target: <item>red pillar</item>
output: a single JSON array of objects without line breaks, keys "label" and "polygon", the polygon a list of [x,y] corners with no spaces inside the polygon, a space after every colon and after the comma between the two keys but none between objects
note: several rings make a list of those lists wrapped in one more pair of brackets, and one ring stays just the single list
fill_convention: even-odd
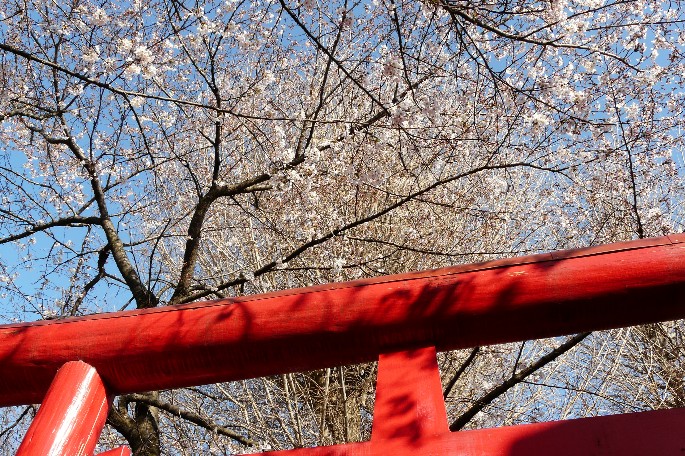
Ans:
[{"label": "red pillar", "polygon": [[435,347],[430,347],[385,354],[379,356],[376,398],[371,440],[377,452],[383,453],[383,448],[390,442],[414,446],[432,437],[449,432]]},{"label": "red pillar", "polygon": [[80,361],[73,361],[65,364],[58,370],[32,424],[17,452],[17,456],[91,456],[93,452],[107,417],[110,403],[105,386],[97,372],[92,366]]}]

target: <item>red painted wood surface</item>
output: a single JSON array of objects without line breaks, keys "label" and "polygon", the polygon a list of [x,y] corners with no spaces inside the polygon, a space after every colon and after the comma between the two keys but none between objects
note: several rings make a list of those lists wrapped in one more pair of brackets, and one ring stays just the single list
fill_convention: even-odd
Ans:
[{"label": "red painted wood surface", "polygon": [[435,352],[432,348],[382,355],[379,360],[376,401],[370,442],[271,452],[269,456],[394,456],[415,455],[448,456],[682,456],[685,452],[685,408],[523,425],[477,430],[450,432],[448,428]]},{"label": "red painted wood surface", "polygon": [[79,361],[67,362],[59,369],[18,451],[16,456],[88,456],[92,454],[105,423],[109,408],[109,401],[105,387],[95,369],[87,364]]},{"label": "red painted wood surface", "polygon": [[372,431],[372,441],[391,440],[405,440],[407,444],[449,432],[435,347],[424,348],[380,355],[378,367],[377,384]]},{"label": "red painted wood surface", "polygon": [[173,307],[105,314],[66,320],[0,326],[0,406],[40,402],[57,369],[67,361],[80,359],[95,367],[113,393],[144,391],[226,381],[375,360],[380,353],[433,344],[440,350],[522,340],[681,318],[685,317],[685,235],[667,237],[414,273]]},{"label": "red painted wood surface", "polygon": [[685,408],[559,421],[495,428],[452,432],[408,443],[402,440],[392,441],[367,442],[333,446],[269,452],[268,456],[399,456],[409,455],[452,456],[682,456],[685,452],[685,435],[682,431],[685,421]]}]

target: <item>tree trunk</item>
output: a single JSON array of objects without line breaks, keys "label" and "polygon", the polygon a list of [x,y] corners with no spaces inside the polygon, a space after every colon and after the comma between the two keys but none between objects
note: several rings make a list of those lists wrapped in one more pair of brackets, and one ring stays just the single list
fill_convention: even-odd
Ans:
[{"label": "tree trunk", "polygon": [[[136,403],[132,419],[128,413],[128,403],[120,398],[117,407],[112,407],[107,421],[119,432],[126,438],[133,452],[133,456],[159,456],[161,452],[158,422],[158,410],[154,407],[141,403]],[[154,391],[153,395],[158,397],[159,393]]]}]

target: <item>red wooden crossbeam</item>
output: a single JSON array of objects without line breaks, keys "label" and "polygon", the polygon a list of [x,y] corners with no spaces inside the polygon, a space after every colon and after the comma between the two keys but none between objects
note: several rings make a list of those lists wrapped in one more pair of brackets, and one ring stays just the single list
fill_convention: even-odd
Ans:
[{"label": "red wooden crossbeam", "polygon": [[179,306],[96,315],[81,318],[0,326],[0,406],[41,402],[58,368],[68,361],[81,360],[95,367],[113,394],[164,389],[240,379],[376,360],[379,354],[412,347],[434,345],[439,351],[473,346],[523,340],[681,318],[685,316],[685,234],[666,237],[413,273]]},{"label": "red wooden crossbeam", "polygon": [[272,452],[268,456],[401,456],[408,455],[467,456],[682,456],[685,452],[685,409],[676,409],[559,421],[476,430],[449,432],[434,346],[422,349],[399,352],[381,356],[379,360],[376,399],[371,438],[368,442]]},{"label": "red wooden crossbeam", "polygon": [[[652,239],[485,263],[180,306],[106,314],[66,320],[0,326],[0,406],[40,402],[54,382],[20,451],[24,454],[90,454],[109,402],[102,398],[109,395],[211,383],[374,360],[380,355],[377,404],[371,442],[296,451],[314,455],[373,454],[541,455],[545,454],[660,455],[682,454],[685,444],[672,427],[685,425],[685,411],[675,410],[454,433],[448,433],[434,350],[445,350],[685,318],[685,234]],[[75,441],[80,451],[34,450],[31,445],[45,444],[45,448],[63,448]],[[649,437],[621,439],[621,434],[647,429]],[[65,429],[42,439],[33,429]],[[121,447],[106,454],[127,455],[129,450]]]}]

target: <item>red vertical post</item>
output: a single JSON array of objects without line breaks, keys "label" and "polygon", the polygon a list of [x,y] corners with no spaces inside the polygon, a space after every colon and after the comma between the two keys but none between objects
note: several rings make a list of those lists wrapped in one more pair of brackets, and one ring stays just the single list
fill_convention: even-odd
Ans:
[{"label": "red vertical post", "polygon": [[449,433],[446,411],[444,403],[435,347],[430,347],[379,355],[376,395],[371,441],[375,454],[410,454],[433,437]]},{"label": "red vertical post", "polygon": [[100,434],[104,426],[109,409],[109,400],[106,389],[95,368],[81,361],[73,361],[65,364],[59,369],[18,451],[16,456],[88,456],[92,455]]}]

